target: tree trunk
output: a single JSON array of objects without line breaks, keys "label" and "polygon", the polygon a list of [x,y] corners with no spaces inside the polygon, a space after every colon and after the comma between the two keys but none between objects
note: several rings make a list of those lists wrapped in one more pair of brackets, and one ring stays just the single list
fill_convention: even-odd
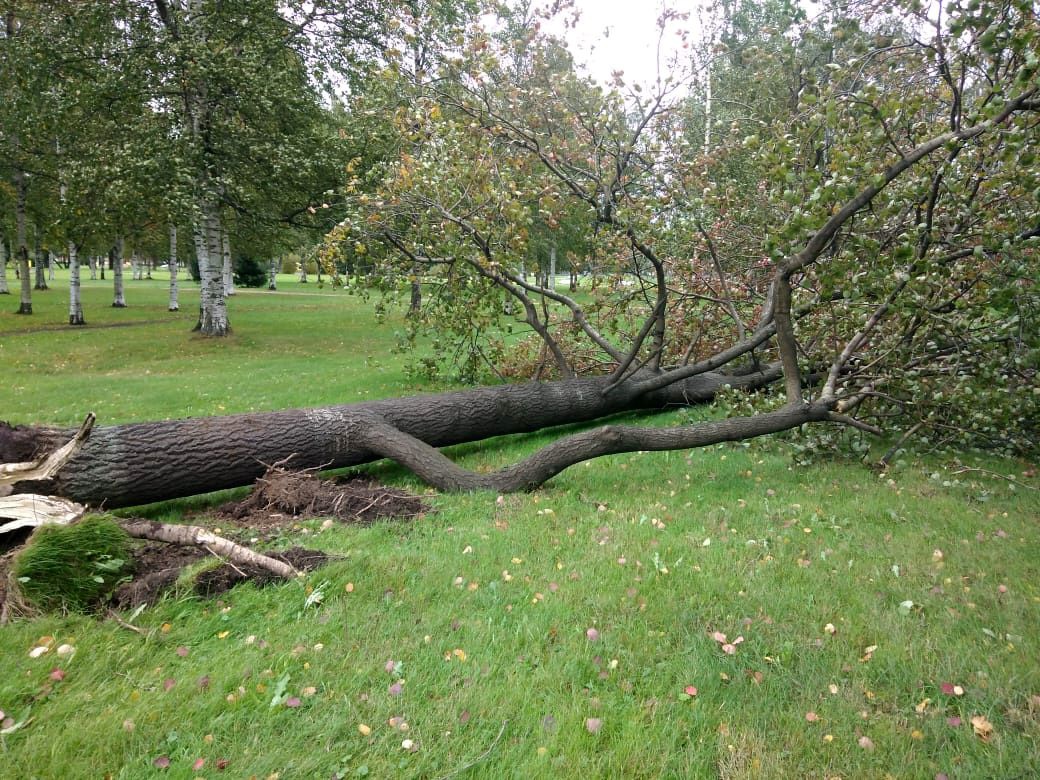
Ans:
[{"label": "tree trunk", "polygon": [[98,259],[95,255],[90,255],[88,260],[89,264],[89,277],[91,280],[95,280],[98,278],[97,273]]},{"label": "tree trunk", "polygon": [[8,257],[6,244],[3,238],[0,238],[0,294],[10,294],[7,277],[7,263]]},{"label": "tree trunk", "polygon": [[279,263],[278,258],[273,258],[269,261],[268,276],[268,290],[277,290],[277,283],[276,276]]},{"label": "tree trunk", "polygon": [[34,252],[34,260],[35,280],[34,289],[39,290],[49,290],[46,275],[46,268],[49,262],[49,252],[41,249],[37,240]]},{"label": "tree trunk", "polygon": [[197,229],[195,237],[201,280],[200,307],[200,317],[195,330],[204,336],[227,336],[230,332],[223,282],[222,245],[222,231],[220,214],[215,203],[204,203],[201,209],[202,215],[201,228]]},{"label": "tree trunk", "polygon": [[110,253],[113,272],[114,290],[114,299],[112,305],[115,308],[122,308],[126,307],[124,292],[123,265],[124,241],[122,237],[118,237],[115,245]]},{"label": "tree trunk", "polygon": [[135,248],[131,254],[131,280],[139,280],[143,278],[140,262],[137,250]]},{"label": "tree trunk", "polygon": [[170,277],[169,298],[168,311],[179,311],[179,301],[178,296],[179,292],[178,285],[177,236],[177,228],[175,224],[170,224],[169,229],[169,271]]},{"label": "tree trunk", "polygon": [[556,264],[557,258],[556,247],[552,246],[550,250],[549,271],[548,282],[547,287],[555,292],[556,286]]},{"label": "tree trunk", "polygon": [[18,273],[20,281],[20,306],[17,314],[32,315],[32,285],[29,272],[29,258],[26,231],[26,192],[25,173],[20,168],[16,168],[14,176],[16,193],[16,234]]},{"label": "tree trunk", "polygon": [[223,284],[224,296],[232,296],[236,294],[233,277],[233,266],[231,254],[230,239],[226,227],[222,225],[220,230],[222,263]]},{"label": "tree trunk", "polygon": [[74,242],[70,241],[68,246],[70,279],[69,284],[69,298],[70,302],[69,315],[69,325],[85,325],[81,297],[80,268],[77,248]]},{"label": "tree trunk", "polygon": [[[376,429],[381,425],[434,448],[597,419],[617,412],[707,402],[724,386],[758,387],[775,380],[780,373],[773,367],[765,373],[736,377],[711,372],[636,398],[628,391],[628,381],[605,393],[612,379],[606,377],[499,386],[322,408],[132,424],[95,428],[80,451],[54,476],[42,481],[19,483],[15,491],[58,495],[78,502],[111,508],[140,504],[250,484],[271,463],[292,457],[291,465],[298,468],[338,468],[376,460],[384,455]],[[0,462],[30,460],[36,453],[63,444],[72,432],[53,428],[12,428],[0,423]]]}]

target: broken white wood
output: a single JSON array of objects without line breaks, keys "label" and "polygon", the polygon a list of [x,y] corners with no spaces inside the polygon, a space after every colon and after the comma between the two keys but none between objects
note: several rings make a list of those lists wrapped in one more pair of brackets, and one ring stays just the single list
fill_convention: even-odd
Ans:
[{"label": "broken white wood", "polygon": [[0,520],[9,520],[0,525],[0,535],[23,528],[33,528],[47,524],[66,525],[75,522],[87,512],[85,507],[69,500],[51,496],[32,494],[18,494],[0,498]]},{"label": "broken white wood", "polygon": [[66,444],[44,457],[32,462],[8,463],[0,464],[0,495],[10,494],[10,485],[18,482],[48,479],[58,472],[78,451],[86,441],[96,419],[95,413],[90,412],[87,416],[76,435]]}]

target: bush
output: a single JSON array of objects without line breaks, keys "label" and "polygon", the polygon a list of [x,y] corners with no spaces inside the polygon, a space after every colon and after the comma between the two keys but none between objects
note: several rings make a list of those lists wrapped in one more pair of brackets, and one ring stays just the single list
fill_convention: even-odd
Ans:
[{"label": "bush", "polygon": [[40,609],[86,612],[102,602],[121,581],[123,572],[127,569],[130,551],[130,537],[112,518],[94,515],[67,526],[43,526],[34,533],[29,543],[14,561],[13,572],[23,597]]},{"label": "bush", "polygon": [[234,282],[238,285],[249,288],[258,288],[267,285],[267,271],[265,265],[255,258],[248,256],[240,256],[234,260]]}]

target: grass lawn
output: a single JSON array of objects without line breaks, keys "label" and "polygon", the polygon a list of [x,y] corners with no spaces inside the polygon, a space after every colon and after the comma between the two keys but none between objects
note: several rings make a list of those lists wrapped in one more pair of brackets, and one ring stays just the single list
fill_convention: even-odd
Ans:
[{"label": "grass lawn", "polygon": [[[344,558],[296,582],[260,589],[244,585],[214,602],[179,593],[131,618],[140,635],[109,619],[55,615],[0,628],[0,709],[22,727],[0,737],[0,778],[36,778],[618,777],[1023,778],[1040,775],[1040,483],[1028,463],[978,457],[909,459],[883,475],[846,460],[795,468],[782,443],[766,441],[694,451],[617,456],[574,467],[531,495],[428,496],[436,511],[417,520],[324,528],[320,519],[285,529],[280,542],[319,548]],[[85,282],[86,328],[68,329],[64,283],[34,297],[34,316],[16,317],[17,296],[0,298],[0,417],[13,422],[75,423],[93,409],[100,423],[325,404],[416,392],[391,348],[394,323],[379,327],[358,299],[284,278],[278,293],[243,291],[229,303],[234,336],[218,342],[192,337],[197,290],[185,284],[180,314],[166,312],[164,282],[127,282],[129,309],[111,310],[110,282]],[[542,434],[454,448],[467,467],[480,469],[510,462],[550,439]],[[136,513],[171,520],[226,499],[226,495],[150,506]],[[397,467],[376,463],[367,470],[388,483],[424,490]],[[656,425],[679,422],[680,414],[650,417]],[[57,656],[61,643],[75,647],[74,655]],[[29,657],[49,637],[50,652]]]}]

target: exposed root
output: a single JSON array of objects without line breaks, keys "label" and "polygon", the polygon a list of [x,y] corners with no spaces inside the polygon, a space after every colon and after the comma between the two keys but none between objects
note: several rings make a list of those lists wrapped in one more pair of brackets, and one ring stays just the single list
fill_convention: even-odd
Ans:
[{"label": "exposed root", "polygon": [[285,467],[287,459],[269,466],[265,474],[257,480],[253,491],[245,500],[222,506],[221,513],[229,518],[247,521],[250,525],[263,524],[279,517],[303,518],[314,517],[334,517],[346,522],[368,523],[382,517],[413,517],[427,511],[425,504],[417,497],[403,491],[383,486],[358,476],[342,483],[320,478],[315,469],[291,470]]}]

